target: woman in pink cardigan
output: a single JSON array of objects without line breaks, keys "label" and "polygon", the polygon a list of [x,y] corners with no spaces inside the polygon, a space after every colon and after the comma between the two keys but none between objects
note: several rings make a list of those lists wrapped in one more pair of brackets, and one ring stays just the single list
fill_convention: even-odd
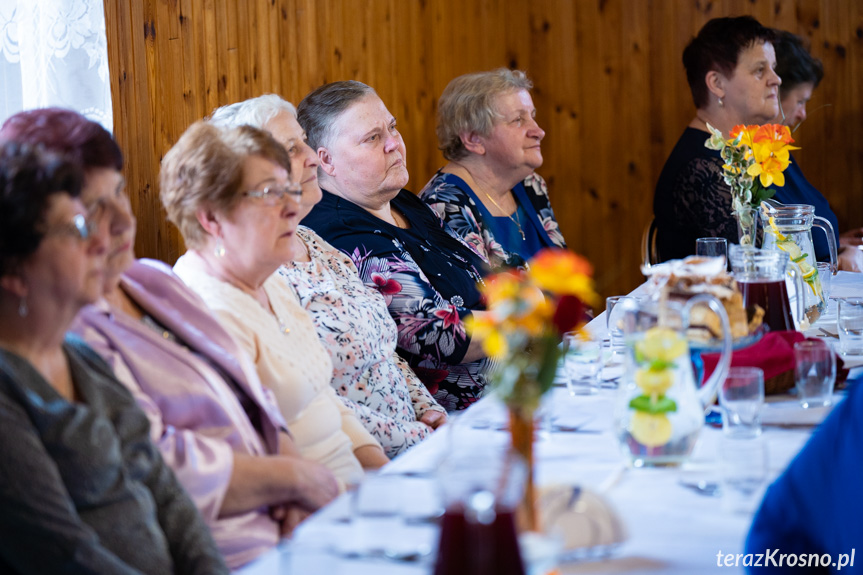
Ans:
[{"label": "woman in pink cardigan", "polygon": [[336,496],[338,483],[325,466],[300,458],[270,392],[263,388],[251,361],[202,303],[161,261],[135,260],[133,252],[135,225],[121,172],[123,156],[110,134],[101,126],[70,110],[50,109],[20,113],[4,125],[4,136],[32,143],[40,143],[68,155],[84,166],[86,177],[82,198],[90,217],[108,227],[110,233],[103,300],[82,310],[73,327],[109,363],[120,381],[130,389],[150,421],[150,435],[204,517],[229,567],[236,569],[277,544],[282,531],[289,529],[303,514],[315,510]]}]

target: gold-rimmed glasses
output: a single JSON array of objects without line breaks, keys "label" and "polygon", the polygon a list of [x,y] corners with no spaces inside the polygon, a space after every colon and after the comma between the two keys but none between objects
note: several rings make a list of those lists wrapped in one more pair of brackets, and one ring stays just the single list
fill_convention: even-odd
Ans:
[{"label": "gold-rimmed glasses", "polygon": [[261,199],[266,205],[273,206],[281,204],[286,197],[294,199],[294,201],[299,202],[302,195],[302,190],[299,184],[292,183],[284,186],[269,186],[261,190],[257,190],[247,191],[242,193],[243,197]]},{"label": "gold-rimmed glasses", "polygon": [[48,231],[46,235],[69,235],[81,240],[88,240],[96,233],[96,224],[82,214],[76,214],[70,222],[56,226]]}]

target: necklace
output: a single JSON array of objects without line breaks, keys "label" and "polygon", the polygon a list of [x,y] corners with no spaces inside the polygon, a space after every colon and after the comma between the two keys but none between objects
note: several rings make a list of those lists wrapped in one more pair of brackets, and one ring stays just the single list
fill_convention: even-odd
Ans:
[{"label": "necklace", "polygon": [[514,213],[515,214],[515,218],[512,217],[512,215],[506,213],[500,206],[487,192],[483,191],[484,195],[489,199],[498,210],[509,218],[516,225],[521,236],[522,241],[526,241],[526,237],[521,224],[520,223],[520,219],[518,215],[518,206]]}]

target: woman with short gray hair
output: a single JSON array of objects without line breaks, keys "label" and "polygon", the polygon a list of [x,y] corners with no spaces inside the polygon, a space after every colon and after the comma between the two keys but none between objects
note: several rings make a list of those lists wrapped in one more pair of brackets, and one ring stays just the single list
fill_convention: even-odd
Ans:
[{"label": "woman with short gray hair", "polygon": [[451,81],[441,96],[438,108],[437,136],[440,148],[448,162],[427,184],[420,195],[464,240],[495,267],[523,267],[529,258],[544,247],[567,247],[551,207],[545,182],[535,171],[543,162],[540,145],[545,133],[535,121],[536,111],[529,92],[533,85],[523,72],[501,69],[463,75]]},{"label": "woman with short gray hair", "polygon": [[298,117],[318,158],[323,199],[302,222],[352,259],[364,284],[377,290],[383,297],[398,329],[398,351],[446,410],[464,409],[482,395],[490,362],[482,350],[481,342],[467,334],[463,322],[469,315],[486,313],[476,286],[485,268],[483,260],[411,192],[403,189],[408,180],[405,147],[394,118],[372,88],[358,82],[337,82],[320,87],[305,97],[298,107]]},{"label": "woman with short gray hair", "polygon": [[[383,296],[376,290],[364,285],[350,259],[305,226],[299,226],[294,238],[294,258],[282,265],[276,277],[295,293],[300,303],[311,315],[320,341],[329,353],[334,369],[331,385],[374,437],[379,441],[389,457],[394,457],[423,439],[446,420],[446,413],[404,361],[395,353],[397,332]],[[303,219],[322,196],[316,177],[318,164],[316,155],[304,141],[305,134],[297,122],[294,106],[278,96],[269,94],[217,109],[210,121],[229,127],[247,124],[266,130],[289,151],[295,180],[302,182],[303,190],[298,218]]]}]

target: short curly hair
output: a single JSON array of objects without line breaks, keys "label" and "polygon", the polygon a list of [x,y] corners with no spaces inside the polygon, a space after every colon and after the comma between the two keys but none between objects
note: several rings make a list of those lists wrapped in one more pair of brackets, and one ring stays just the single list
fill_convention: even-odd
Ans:
[{"label": "short curly hair", "polygon": [[163,158],[160,173],[160,197],[169,219],[180,231],[187,245],[192,248],[200,248],[204,243],[207,234],[198,221],[195,213],[202,207],[225,213],[230,212],[240,200],[239,190],[244,176],[243,167],[246,158],[252,156],[263,157],[283,167],[290,173],[290,161],[287,151],[266,131],[247,125],[229,129],[216,126],[206,121],[198,121],[190,126]]},{"label": "short curly hair", "polygon": [[210,123],[222,127],[235,127],[241,125],[248,125],[263,129],[266,124],[280,113],[285,112],[290,114],[296,119],[298,110],[292,104],[275,94],[265,94],[260,96],[218,108],[214,110],[209,119]]},{"label": "short curly hair", "polygon": [[696,37],[692,39],[684,50],[682,59],[695,106],[700,109],[709,103],[709,92],[704,79],[709,71],[716,71],[730,77],[736,68],[740,54],[751,46],[762,43],[772,43],[774,39],[774,31],[764,26],[751,16],[712,18],[701,29]]},{"label": "short curly hair", "polygon": [[780,97],[784,98],[788,93],[801,84],[811,83],[815,89],[822,79],[824,74],[823,65],[821,61],[811,55],[805,46],[801,37],[787,31],[775,30],[775,37],[773,44],[776,54],[777,65],[775,71],[783,81],[780,87]]},{"label": "short curly hair", "polygon": [[45,216],[53,196],[64,193],[74,198],[80,195],[83,179],[83,175],[79,166],[64,156],[46,150],[39,145],[10,141],[0,144],[0,277],[14,273],[19,265],[36,252],[45,235]]},{"label": "short curly hair", "polygon": [[440,150],[448,161],[458,160],[467,156],[468,152],[459,135],[463,133],[476,133],[483,136],[489,136],[494,126],[494,121],[501,116],[495,108],[495,101],[499,95],[520,90],[529,90],[534,86],[523,71],[500,68],[495,70],[462,75],[452,80],[441,95],[438,106],[438,120],[436,130]]}]

